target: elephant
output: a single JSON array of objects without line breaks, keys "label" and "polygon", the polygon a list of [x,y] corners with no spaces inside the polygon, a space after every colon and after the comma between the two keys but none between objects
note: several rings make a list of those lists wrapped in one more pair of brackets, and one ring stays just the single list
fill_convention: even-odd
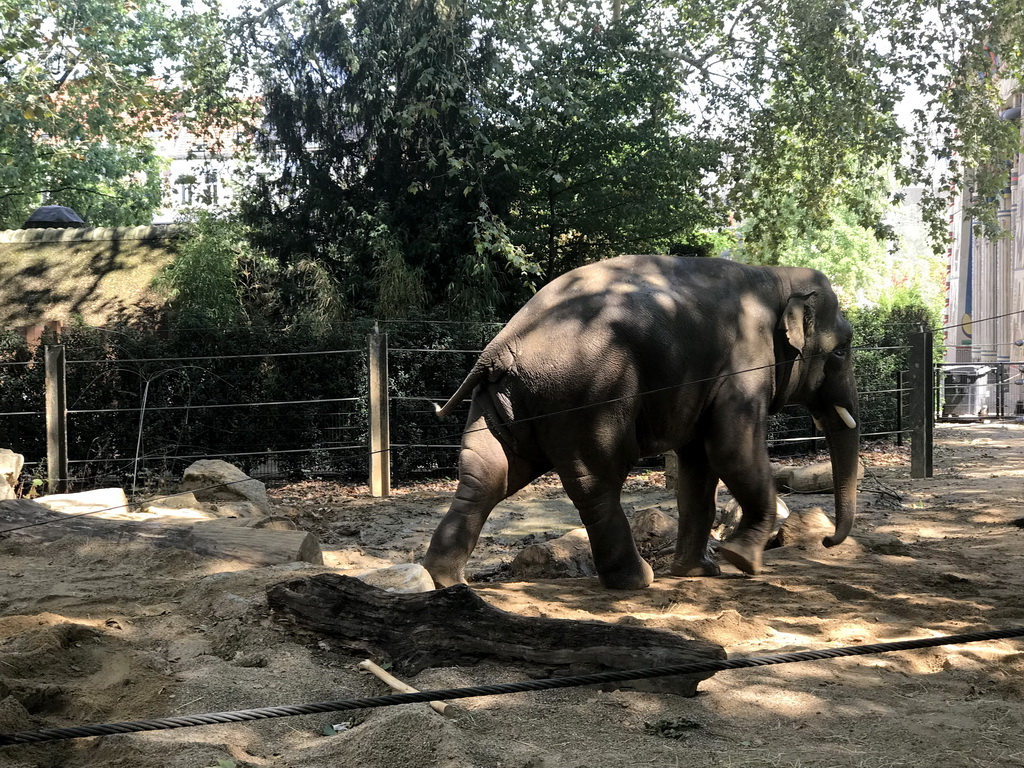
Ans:
[{"label": "elephant", "polygon": [[822,542],[835,547],[849,535],[855,517],[860,436],[858,403],[851,353],[852,329],[825,274],[808,268],[750,266],[724,258],[624,255],[582,266],[556,278],[535,293],[485,348],[459,388],[437,412],[443,418],[471,394],[470,410],[461,443],[457,491],[448,511],[434,532],[422,563],[439,588],[465,582],[465,568],[489,514],[497,504],[553,468],[586,527],[599,580],[608,589],[640,589],[653,583],[653,569],[639,554],[620,501],[623,483],[640,458],[673,450],[678,454],[678,542],[669,571],[672,576],[717,576],[722,570],[708,552],[718,481],[722,480],[742,507],[741,522],[717,550],[724,559],[747,574],[758,574],[776,515],[776,494],[767,448],[767,417],[789,403],[804,404],[825,436],[832,464],[836,507],[835,531]]}]

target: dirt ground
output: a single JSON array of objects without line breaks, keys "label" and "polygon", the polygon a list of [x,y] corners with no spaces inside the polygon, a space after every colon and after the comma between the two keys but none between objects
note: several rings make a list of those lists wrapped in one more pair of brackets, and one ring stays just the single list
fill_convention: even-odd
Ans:
[{"label": "dirt ground", "polygon": [[[827,767],[1024,766],[1024,640],[1011,640],[719,673],[702,683],[697,698],[588,688],[463,700],[457,717],[444,718],[422,705],[68,741],[28,747],[0,747],[0,767],[121,766],[136,768],[322,768],[344,766],[367,768],[616,768],[623,766]],[[733,656],[879,642],[1024,624],[1024,425],[937,426],[934,479],[911,481],[905,452],[868,450],[856,534],[841,547],[793,546],[767,551],[765,573],[747,578],[726,565],[721,579],[676,579],[661,569],[654,587],[638,592],[605,592],[593,578],[512,583],[504,566],[524,544],[579,525],[559,488],[544,482],[496,509],[471,566],[486,579],[473,585],[487,602],[518,614],[641,624],[718,642]],[[14,535],[0,545],[0,731],[172,716],[383,694],[384,684],[354,669],[360,659],[334,650],[331,640],[297,636],[267,615],[265,586],[322,568],[298,565],[231,571],[224,564],[175,550],[73,537],[30,547]],[[388,500],[371,500],[364,488],[308,483],[274,490],[271,495],[282,511],[322,538],[328,567],[351,573],[419,558],[452,493],[451,483],[400,489]],[[513,667],[487,665],[425,670],[408,682],[425,689],[519,680],[527,675]],[[627,501],[633,509],[672,503],[656,473],[631,479]],[[793,510],[830,506],[829,496],[788,496]],[[347,726],[332,736],[323,729],[334,724]]]}]

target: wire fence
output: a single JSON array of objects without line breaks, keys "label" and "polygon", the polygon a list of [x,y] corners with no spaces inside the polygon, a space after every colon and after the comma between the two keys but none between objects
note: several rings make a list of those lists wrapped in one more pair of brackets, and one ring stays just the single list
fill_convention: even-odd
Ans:
[{"label": "wire fence", "polygon": [[[321,476],[365,483],[370,456],[369,337],[357,333],[348,337],[351,346],[302,350],[142,355],[129,348],[101,345],[101,352],[74,339],[62,339],[70,348],[65,372],[67,393],[68,478],[77,490],[112,484],[155,491],[178,479],[187,465],[201,459],[225,459],[267,483]],[[419,326],[398,334],[403,343],[387,350],[390,461],[397,482],[455,476],[462,429],[468,408],[466,402],[444,423],[437,420],[433,403],[444,402],[457,387],[496,327]],[[43,478],[47,453],[45,373],[41,360],[0,360],[0,433],[3,442],[27,456],[27,477]],[[862,433],[866,439],[902,440],[904,407],[910,391],[899,378],[907,348],[890,346],[858,350],[858,355],[869,363],[860,391]],[[779,456],[822,449],[825,443],[805,408],[794,405],[773,416],[769,425],[769,448]],[[663,456],[644,457],[643,468],[661,468]],[[424,337],[430,346],[408,342]]]}]

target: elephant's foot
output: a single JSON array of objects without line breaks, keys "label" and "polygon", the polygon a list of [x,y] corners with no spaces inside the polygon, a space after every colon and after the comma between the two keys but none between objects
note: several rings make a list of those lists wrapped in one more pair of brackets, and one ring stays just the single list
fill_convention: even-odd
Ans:
[{"label": "elephant's foot", "polygon": [[602,586],[608,589],[627,590],[642,589],[651,585],[654,580],[653,569],[646,561],[638,557],[637,562],[626,567],[599,570],[599,576]]},{"label": "elephant's foot", "polygon": [[687,577],[712,577],[720,575],[721,569],[717,563],[708,557],[704,557],[697,561],[691,560],[674,560],[670,567],[670,572],[672,576]]},{"label": "elephant's foot", "polygon": [[760,574],[762,567],[763,545],[760,546],[741,541],[726,541],[719,546],[718,551],[729,563],[745,573],[752,575]]},{"label": "elephant's foot", "polygon": [[457,567],[431,557],[429,553],[422,562],[423,567],[427,570],[433,580],[436,587],[440,589],[458,584],[467,584],[464,572],[464,567]]}]

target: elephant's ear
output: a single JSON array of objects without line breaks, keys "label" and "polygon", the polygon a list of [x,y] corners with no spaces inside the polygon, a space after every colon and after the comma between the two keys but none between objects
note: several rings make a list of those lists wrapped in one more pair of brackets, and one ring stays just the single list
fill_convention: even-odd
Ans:
[{"label": "elephant's ear", "polygon": [[784,330],[789,343],[798,353],[803,351],[807,334],[811,333],[812,317],[812,310],[808,305],[809,299],[815,295],[817,291],[812,291],[808,293],[795,293],[790,296],[780,322],[780,328]]}]

